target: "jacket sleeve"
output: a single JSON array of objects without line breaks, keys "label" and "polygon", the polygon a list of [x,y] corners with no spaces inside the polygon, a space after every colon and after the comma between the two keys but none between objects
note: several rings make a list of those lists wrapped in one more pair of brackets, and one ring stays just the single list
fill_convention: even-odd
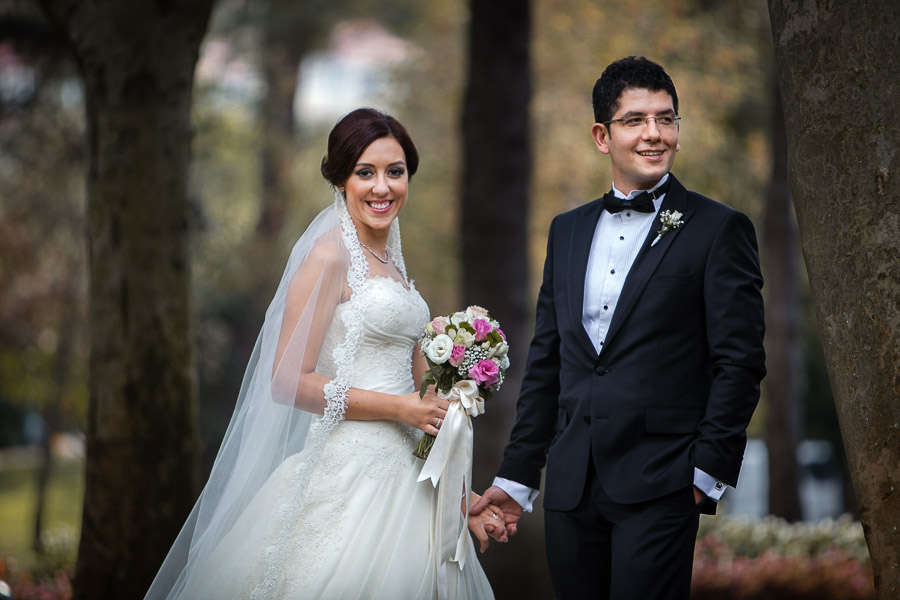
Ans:
[{"label": "jacket sleeve", "polygon": [[699,427],[699,435],[693,446],[693,462],[696,467],[732,486],[736,485],[746,443],[746,430],[759,399],[761,379],[765,376],[764,329],[764,310],[761,292],[762,284],[755,231],[749,218],[735,211],[724,222],[713,241],[704,275],[704,296],[711,385],[704,418]]},{"label": "jacket sleeve", "polygon": [[546,462],[547,450],[554,436],[558,410],[560,361],[560,335],[557,326],[557,316],[554,298],[554,235],[558,227],[558,218],[551,222],[542,282],[537,301],[535,331],[529,350],[517,408],[517,416],[498,476],[505,478],[535,489],[540,488],[541,470]]}]

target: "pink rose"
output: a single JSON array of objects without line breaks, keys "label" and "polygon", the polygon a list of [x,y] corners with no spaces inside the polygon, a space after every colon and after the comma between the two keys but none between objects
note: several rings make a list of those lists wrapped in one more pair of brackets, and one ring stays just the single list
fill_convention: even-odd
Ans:
[{"label": "pink rose", "polygon": [[491,360],[480,360],[477,364],[470,368],[468,374],[479,386],[490,387],[499,381],[499,367]]},{"label": "pink rose", "polygon": [[431,323],[436,333],[441,334],[446,334],[446,328],[450,322],[446,317],[441,316],[433,319]]},{"label": "pink rose", "polygon": [[482,319],[476,319],[472,324],[475,331],[475,341],[479,342],[484,340],[488,334],[492,331],[492,327],[489,321]]},{"label": "pink rose", "polygon": [[452,366],[457,367],[462,363],[465,355],[466,349],[465,345],[454,345],[450,355],[449,362]]}]

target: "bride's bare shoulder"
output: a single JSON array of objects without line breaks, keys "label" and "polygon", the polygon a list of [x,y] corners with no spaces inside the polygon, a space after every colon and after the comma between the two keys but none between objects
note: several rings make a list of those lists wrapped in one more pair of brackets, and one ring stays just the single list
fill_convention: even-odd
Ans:
[{"label": "bride's bare shoulder", "polygon": [[348,262],[348,254],[342,239],[339,225],[335,227],[318,237],[311,246],[303,262],[319,265],[323,267],[336,267],[344,264]]}]

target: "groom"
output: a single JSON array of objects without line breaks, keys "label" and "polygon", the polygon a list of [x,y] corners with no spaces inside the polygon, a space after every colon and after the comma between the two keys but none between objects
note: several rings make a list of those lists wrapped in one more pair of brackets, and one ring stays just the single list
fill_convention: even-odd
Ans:
[{"label": "groom", "polygon": [[607,598],[614,600],[688,599],[694,546],[700,512],[712,513],[726,486],[736,485],[746,441],[746,429],[759,397],[759,385],[764,373],[762,282],[753,225],[744,214],[687,189],[670,173],[679,145],[678,99],[673,82],[662,67],[644,58],[629,57],[610,64],[594,86],[592,137],[599,151],[611,160],[613,187],[604,197],[556,217],[551,224],[543,279],[538,298],[534,339],[530,347],[515,423],[497,479],[472,510],[477,513],[490,502],[502,507],[512,534],[523,509],[530,512],[546,462],[544,506],[547,556],[558,599]]}]

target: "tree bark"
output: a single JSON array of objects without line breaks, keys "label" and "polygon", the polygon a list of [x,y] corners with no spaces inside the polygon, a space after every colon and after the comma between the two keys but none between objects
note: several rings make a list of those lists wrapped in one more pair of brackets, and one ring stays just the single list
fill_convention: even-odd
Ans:
[{"label": "tree bark", "polygon": [[[511,365],[503,387],[476,424],[474,482],[476,492],[491,484],[515,416],[515,406],[530,335],[528,327],[532,296],[528,279],[528,224],[532,163],[529,134],[531,5],[527,0],[471,0],[468,48],[468,77],[462,118],[463,146],[461,247],[463,291],[465,302],[484,306],[499,321],[511,345]],[[497,590],[516,598],[552,595],[542,550],[540,519],[531,516],[511,547],[481,556],[484,567]]]},{"label": "tree bark", "polygon": [[799,370],[798,344],[797,239],[788,183],[787,148],[783,111],[778,92],[776,87],[773,91],[772,126],[773,165],[766,197],[763,240],[765,263],[767,337],[766,341],[767,367],[766,387],[767,397],[766,439],[768,450],[769,493],[769,513],[792,522],[803,519],[799,497],[799,472],[797,460],[798,433],[798,417],[797,374]]},{"label": "tree bark", "polygon": [[863,0],[852,2],[769,0],[776,64],[786,117],[791,189],[837,411],[873,568],[878,599],[900,598],[900,413],[900,251],[900,195],[897,178],[900,173],[900,111],[895,110],[900,91],[893,52],[900,47],[900,7],[895,0]]},{"label": "tree bark", "polygon": [[195,500],[198,486],[196,414],[189,297],[189,208],[187,178],[191,133],[190,114],[193,71],[214,0],[146,0],[124,3],[117,0],[40,0],[51,19],[70,39],[84,81],[89,143],[88,199],[91,283],[90,287],[91,383],[87,438],[86,492],[75,591],[75,598],[105,599],[142,598]]}]

